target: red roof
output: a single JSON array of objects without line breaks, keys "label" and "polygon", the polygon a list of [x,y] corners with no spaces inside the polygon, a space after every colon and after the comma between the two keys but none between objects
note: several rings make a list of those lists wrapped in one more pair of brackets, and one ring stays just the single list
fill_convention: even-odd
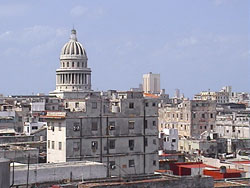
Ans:
[{"label": "red roof", "polygon": [[159,98],[159,96],[152,94],[148,93],[144,93],[145,98],[146,97],[155,98]]},{"label": "red roof", "polygon": [[246,160],[248,161],[232,161],[232,163],[245,164],[250,164],[250,161]]}]

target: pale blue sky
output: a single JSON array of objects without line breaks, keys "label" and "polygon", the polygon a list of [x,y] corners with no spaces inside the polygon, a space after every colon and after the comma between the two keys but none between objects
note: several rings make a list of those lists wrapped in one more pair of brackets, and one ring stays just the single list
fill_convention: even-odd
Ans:
[{"label": "pale blue sky", "polygon": [[1,65],[0,74],[0,93],[6,94],[28,94],[41,92],[46,93],[55,89],[55,71],[59,66],[59,57],[62,46],[68,40],[73,24],[77,31],[79,41],[84,45],[89,59],[88,64],[92,71],[92,79],[93,89],[104,90],[112,89],[127,90],[131,87],[137,87],[142,81],[142,74],[149,72],[161,73],[161,87],[166,89],[166,92],[172,95],[175,88],[179,88],[189,97],[200,91],[209,89],[218,90],[225,85],[232,85],[234,91],[250,91],[250,75],[249,57],[250,53],[249,42],[250,25],[249,0],[243,0],[138,0],[74,0],[70,1],[56,0],[0,0],[0,61]]}]

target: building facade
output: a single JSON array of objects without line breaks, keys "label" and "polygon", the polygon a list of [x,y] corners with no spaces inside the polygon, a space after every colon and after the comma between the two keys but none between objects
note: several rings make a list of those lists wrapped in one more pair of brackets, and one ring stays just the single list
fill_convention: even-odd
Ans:
[{"label": "building facade", "polygon": [[[148,174],[158,169],[158,131],[157,127],[158,115],[157,99],[145,99],[142,92],[132,92],[121,92],[113,93],[111,99],[94,93],[80,103],[78,99],[74,104],[73,99],[65,100],[65,105],[68,106],[68,112],[53,114],[48,113],[44,118],[48,125],[47,140],[48,138],[47,159],[48,162],[55,162],[78,161],[85,160],[101,162],[105,163],[107,167],[108,175]],[[85,103],[82,108],[78,108],[81,103]],[[73,106],[82,110],[75,111]]]},{"label": "building facade", "polygon": [[159,94],[160,92],[160,74],[152,74],[152,72],[151,72],[147,74],[144,74],[143,77],[143,91],[146,93]]},{"label": "building facade", "polygon": [[173,104],[175,103],[165,105],[159,109],[159,129],[160,133],[164,128],[173,128],[178,129],[178,135],[188,138],[189,137],[200,138],[202,134],[209,132],[213,132],[215,127],[216,111],[216,102],[208,100],[207,101],[201,100],[184,100],[178,104]]}]

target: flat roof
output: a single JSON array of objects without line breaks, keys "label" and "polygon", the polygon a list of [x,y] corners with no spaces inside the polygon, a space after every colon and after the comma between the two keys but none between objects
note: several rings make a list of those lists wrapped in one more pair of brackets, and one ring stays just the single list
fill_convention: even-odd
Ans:
[{"label": "flat roof", "polygon": [[[99,165],[97,166],[102,165],[104,164],[96,162],[88,161],[74,161],[72,162],[55,163],[44,163],[34,164],[30,164],[30,170],[41,169],[47,169],[63,167],[67,167],[67,166],[69,167],[86,166]],[[23,166],[18,166],[14,169],[16,170],[20,170],[27,169],[27,165],[21,165]]]}]

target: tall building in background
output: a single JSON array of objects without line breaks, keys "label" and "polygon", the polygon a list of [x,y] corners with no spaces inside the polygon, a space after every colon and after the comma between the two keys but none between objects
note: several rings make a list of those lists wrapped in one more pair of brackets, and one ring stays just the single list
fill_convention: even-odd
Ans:
[{"label": "tall building in background", "polygon": [[149,93],[158,94],[160,93],[160,74],[154,74],[151,72],[147,74],[144,74],[143,77],[143,90],[145,93]]}]

